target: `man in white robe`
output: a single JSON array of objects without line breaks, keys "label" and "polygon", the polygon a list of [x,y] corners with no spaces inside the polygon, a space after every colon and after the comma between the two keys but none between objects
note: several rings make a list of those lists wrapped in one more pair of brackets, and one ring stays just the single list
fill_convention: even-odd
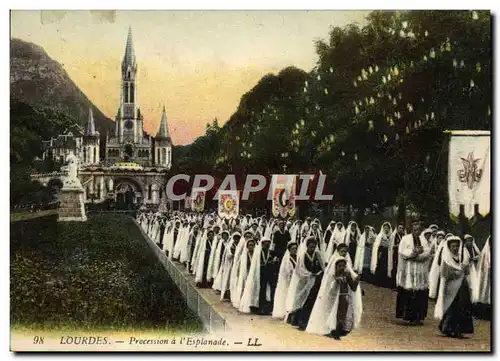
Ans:
[{"label": "man in white robe", "polygon": [[396,278],[397,286],[396,317],[408,321],[413,325],[421,325],[427,316],[429,291],[428,287],[429,269],[430,245],[425,237],[420,237],[421,233],[421,222],[414,222],[412,225],[412,233],[403,237],[399,246],[399,252],[398,269]]}]

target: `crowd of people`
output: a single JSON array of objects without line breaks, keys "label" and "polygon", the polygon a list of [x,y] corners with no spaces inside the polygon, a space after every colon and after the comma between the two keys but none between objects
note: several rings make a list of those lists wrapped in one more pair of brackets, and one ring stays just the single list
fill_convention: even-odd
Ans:
[{"label": "crowd of people", "polygon": [[491,278],[491,244],[489,236],[482,250],[478,249],[474,238],[468,234],[461,238],[441,230],[435,225],[424,228],[422,222],[414,220],[408,233],[403,224],[394,227],[388,222],[383,223],[378,233],[372,226],[366,225],[361,230],[356,222],[350,221],[346,228],[342,222],[331,222],[324,230],[318,219],[269,219],[247,215],[231,219],[221,219],[215,213],[207,214],[176,211],[168,214],[149,212],[138,213],[137,220],[144,232],[165,252],[169,259],[185,266],[199,288],[211,288],[220,295],[221,301],[229,302],[241,312],[267,315],[281,319],[299,330],[339,339],[355,329],[361,322],[364,292],[361,288],[360,280],[397,291],[395,317],[420,326],[427,316],[429,298],[436,300],[434,317],[440,320],[438,331],[444,336],[460,338],[473,332],[473,309],[482,311],[474,316],[485,318],[490,310]]}]

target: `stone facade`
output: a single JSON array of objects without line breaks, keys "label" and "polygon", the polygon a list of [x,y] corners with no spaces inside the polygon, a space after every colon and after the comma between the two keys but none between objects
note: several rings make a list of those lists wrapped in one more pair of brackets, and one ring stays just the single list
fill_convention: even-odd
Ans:
[{"label": "stone facade", "polygon": [[83,135],[65,134],[44,143],[43,159],[50,155],[55,161],[65,164],[68,153],[72,152],[80,159],[80,166],[78,176],[83,187],[83,199],[85,203],[99,203],[108,199],[136,205],[160,205],[164,198],[164,191],[167,180],[165,175],[172,165],[172,142],[169,134],[165,106],[163,109],[160,126],[156,136],[152,137],[143,130],[144,120],[138,102],[137,73],[137,66],[132,39],[132,33],[129,28],[124,56],[121,66],[120,104],[115,119],[115,129],[113,134],[106,134],[104,149],[104,154],[100,156],[100,135],[96,128],[93,116],[92,109],[90,109]]}]

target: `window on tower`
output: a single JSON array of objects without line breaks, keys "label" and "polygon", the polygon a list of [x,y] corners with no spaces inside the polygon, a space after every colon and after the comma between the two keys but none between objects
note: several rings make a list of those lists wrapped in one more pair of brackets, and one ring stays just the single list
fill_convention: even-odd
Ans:
[{"label": "window on tower", "polygon": [[130,103],[134,103],[134,83],[131,83],[130,86],[130,93],[129,100],[130,98]]},{"label": "window on tower", "polygon": [[128,93],[129,95],[128,86],[129,86],[128,83],[125,83],[124,86],[124,90],[123,88],[124,94],[124,102],[127,103],[129,102]]}]

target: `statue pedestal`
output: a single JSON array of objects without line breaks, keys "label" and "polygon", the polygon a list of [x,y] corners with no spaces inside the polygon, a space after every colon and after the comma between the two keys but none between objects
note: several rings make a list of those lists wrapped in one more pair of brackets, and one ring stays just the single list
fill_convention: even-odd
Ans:
[{"label": "statue pedestal", "polygon": [[82,222],[87,220],[84,204],[84,191],[82,187],[78,185],[71,185],[65,184],[60,192],[60,206],[58,212],[58,221],[77,221]]}]

